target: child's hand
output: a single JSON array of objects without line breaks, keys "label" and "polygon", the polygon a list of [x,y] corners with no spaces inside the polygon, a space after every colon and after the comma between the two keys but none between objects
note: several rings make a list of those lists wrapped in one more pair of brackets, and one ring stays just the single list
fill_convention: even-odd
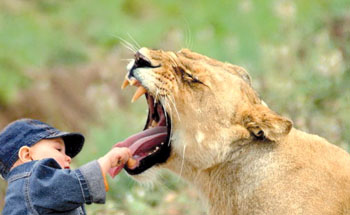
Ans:
[{"label": "child's hand", "polygon": [[120,148],[116,147],[112,149],[111,149],[107,154],[102,157],[98,159],[98,163],[99,163],[104,174],[106,174],[111,168],[116,167],[122,165],[124,165],[132,155],[130,149],[129,149],[125,147]]}]

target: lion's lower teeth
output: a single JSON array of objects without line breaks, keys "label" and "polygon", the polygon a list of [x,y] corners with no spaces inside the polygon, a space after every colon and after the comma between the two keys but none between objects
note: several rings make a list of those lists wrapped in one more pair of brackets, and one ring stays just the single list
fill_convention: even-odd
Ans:
[{"label": "lion's lower teeth", "polygon": [[[158,151],[160,148],[157,146],[153,151],[148,153],[148,155],[150,155]],[[163,143],[162,144],[163,146]]]}]

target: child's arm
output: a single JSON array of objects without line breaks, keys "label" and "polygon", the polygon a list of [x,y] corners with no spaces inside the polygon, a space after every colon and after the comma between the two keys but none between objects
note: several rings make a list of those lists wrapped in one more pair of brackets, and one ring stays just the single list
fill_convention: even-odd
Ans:
[{"label": "child's arm", "polygon": [[58,169],[60,168],[57,162],[52,159],[46,159],[39,161],[33,171],[26,188],[29,192],[25,193],[31,201],[33,208],[42,214],[48,213],[51,211],[59,211],[63,212],[72,210],[86,203],[88,204],[95,203],[104,203],[106,196],[104,177],[103,175],[107,172],[109,168],[124,164],[129,158],[131,154],[129,149],[125,148],[114,148],[97,161],[93,161],[86,164],[75,170],[68,170]]},{"label": "child's arm", "polygon": [[109,187],[106,177],[106,173],[112,169],[113,168],[117,168],[121,170],[125,164],[129,160],[131,160],[131,151],[127,148],[112,148],[107,154],[99,159],[98,158],[98,162],[101,168],[102,173],[104,180],[105,190],[108,191]]}]

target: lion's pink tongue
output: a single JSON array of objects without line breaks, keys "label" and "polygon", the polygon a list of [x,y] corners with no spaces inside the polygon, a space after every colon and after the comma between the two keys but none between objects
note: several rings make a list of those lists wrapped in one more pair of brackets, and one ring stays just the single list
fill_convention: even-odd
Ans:
[{"label": "lion's pink tongue", "polygon": [[[167,133],[167,127],[165,126],[159,126],[157,127],[151,128],[138,133],[134,135],[133,135],[125,140],[114,145],[114,147],[128,147],[131,151],[134,156],[135,152],[146,151],[161,143],[166,141]],[[124,166],[117,166],[119,167],[111,168],[109,171],[110,176],[113,178],[121,171]]]},{"label": "lion's pink tongue", "polygon": [[167,127],[165,126],[159,126],[157,127],[151,128],[138,133],[133,135],[129,137],[125,140],[114,145],[114,147],[129,147],[136,141],[145,137],[147,137],[156,134],[162,133],[166,133],[167,131]]}]

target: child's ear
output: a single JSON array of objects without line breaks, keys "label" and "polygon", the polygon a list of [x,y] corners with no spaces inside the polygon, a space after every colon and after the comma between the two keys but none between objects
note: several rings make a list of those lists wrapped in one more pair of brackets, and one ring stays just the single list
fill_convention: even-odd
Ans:
[{"label": "child's ear", "polygon": [[18,153],[18,156],[19,158],[23,163],[28,162],[33,160],[30,153],[30,147],[26,146],[22,146],[24,147],[21,147]]}]

